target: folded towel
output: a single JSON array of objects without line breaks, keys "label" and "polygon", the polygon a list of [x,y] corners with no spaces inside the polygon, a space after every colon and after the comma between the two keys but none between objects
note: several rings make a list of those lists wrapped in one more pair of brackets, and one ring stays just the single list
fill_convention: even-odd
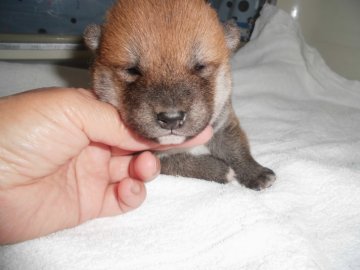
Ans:
[{"label": "folded towel", "polygon": [[[265,6],[255,28],[251,41],[236,54],[233,60],[234,82],[233,104],[252,145],[252,152],[257,160],[277,173],[277,180],[271,188],[258,192],[240,186],[224,185],[206,181],[181,177],[161,176],[147,185],[148,196],[145,202],[139,209],[121,216],[93,220],[75,228],[66,230],[41,238],[14,245],[0,247],[0,269],[167,269],[261,269],[266,270],[293,269],[337,269],[341,270],[360,269],[360,82],[347,80],[337,75],[328,68],[317,51],[306,44],[297,25],[288,14],[271,6]],[[67,85],[55,67],[0,63],[1,91],[6,94],[12,89],[29,89],[35,86],[54,84]],[[82,76],[86,84],[86,73],[78,69],[76,77]]]}]

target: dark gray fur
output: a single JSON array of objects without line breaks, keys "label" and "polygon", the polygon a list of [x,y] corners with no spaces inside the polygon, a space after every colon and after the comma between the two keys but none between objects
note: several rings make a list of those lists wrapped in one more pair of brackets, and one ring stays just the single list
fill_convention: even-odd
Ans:
[{"label": "dark gray fur", "polygon": [[226,121],[213,136],[206,146],[209,150],[210,154],[195,156],[188,153],[178,153],[163,157],[161,157],[161,173],[169,175],[178,175],[202,179],[207,179],[221,183],[226,183],[230,181],[227,177],[231,167],[235,174],[236,181],[245,186],[252,189],[259,190],[269,187],[275,180],[275,175],[273,171],[267,168],[262,166],[255,161],[251,155],[245,133],[243,132],[230,104],[224,109],[230,111]]}]

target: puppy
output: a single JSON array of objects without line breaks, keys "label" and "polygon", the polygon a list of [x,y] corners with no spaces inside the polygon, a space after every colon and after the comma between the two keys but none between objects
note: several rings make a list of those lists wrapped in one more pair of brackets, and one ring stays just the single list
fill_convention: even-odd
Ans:
[{"label": "puppy", "polygon": [[205,0],[180,0],[118,0],[108,13],[106,21],[102,26],[92,25],[86,29],[84,37],[85,43],[96,54],[92,67],[93,87],[100,100],[110,103],[117,108],[125,124],[140,135],[163,144],[178,144],[190,139],[202,131],[206,126],[211,125],[214,131],[214,136],[208,144],[177,152],[169,152],[161,155],[161,173],[212,180],[221,183],[236,181],[252,189],[259,190],[270,186],[276,178],[273,171],[258,164],[251,155],[247,139],[239,124],[231,104],[231,79],[229,59],[233,51],[239,47],[240,32],[235,24],[229,23],[222,25],[219,21],[216,13]]}]

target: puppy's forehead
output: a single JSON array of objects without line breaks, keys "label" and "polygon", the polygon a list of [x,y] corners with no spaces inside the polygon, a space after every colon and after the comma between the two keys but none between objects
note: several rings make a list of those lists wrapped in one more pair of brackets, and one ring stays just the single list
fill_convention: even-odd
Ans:
[{"label": "puppy's forehead", "polygon": [[107,61],[116,64],[120,64],[123,62],[132,62],[136,63],[140,61],[144,66],[155,65],[172,64],[176,65],[183,64],[189,64],[192,62],[218,62],[227,58],[228,56],[222,27],[219,22],[215,11],[203,0],[193,0],[189,1],[179,0],[149,0],[141,1],[121,0],[115,4],[108,14],[107,21],[104,26],[100,53]]}]

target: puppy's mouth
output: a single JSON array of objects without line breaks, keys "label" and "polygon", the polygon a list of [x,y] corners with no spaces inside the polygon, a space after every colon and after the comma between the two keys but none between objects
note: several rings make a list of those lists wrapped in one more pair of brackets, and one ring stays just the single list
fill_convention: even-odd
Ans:
[{"label": "puppy's mouth", "polygon": [[186,141],[189,138],[186,136],[179,135],[173,134],[169,134],[167,135],[161,136],[157,138],[158,142],[163,145],[176,144],[180,144]]},{"label": "puppy's mouth", "polygon": [[157,141],[161,144],[163,145],[172,144],[180,144],[197,135],[195,134],[189,134],[185,131],[180,130],[176,129],[172,129],[170,130],[162,130],[161,134],[160,134],[154,139]]},{"label": "puppy's mouth", "polygon": [[205,130],[206,124],[203,128],[202,126],[199,130],[192,129],[188,130],[189,129],[181,130],[183,129],[169,130],[163,130],[163,129],[154,137],[151,139],[153,140],[161,144],[161,145],[180,144],[193,138],[199,134],[204,128]]}]

